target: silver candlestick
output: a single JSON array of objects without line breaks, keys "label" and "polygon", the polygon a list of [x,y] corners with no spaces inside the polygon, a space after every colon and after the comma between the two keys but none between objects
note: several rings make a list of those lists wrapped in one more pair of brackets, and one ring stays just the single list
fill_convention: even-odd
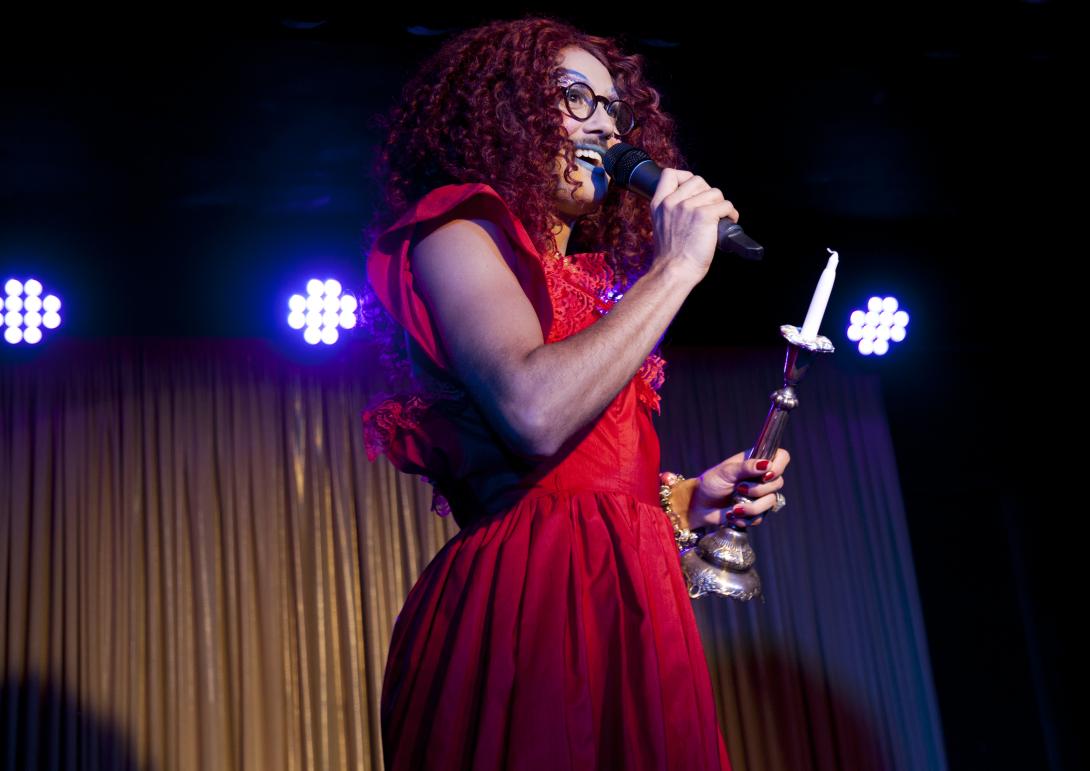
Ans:
[{"label": "silver candlestick", "polygon": [[[681,565],[687,581],[690,597],[695,599],[710,593],[744,601],[750,600],[761,595],[761,580],[754,566],[756,559],[745,528],[729,524],[712,529],[681,554]],[[817,354],[834,352],[834,347],[829,339],[820,335],[809,339],[801,337],[801,330],[791,325],[780,326],[781,333],[788,343],[783,378],[784,386],[771,394],[771,407],[756,442],[746,454],[747,459],[755,457],[771,460],[779,447],[790,413],[798,404],[796,389]],[[753,500],[737,493],[731,497],[728,509],[740,503],[748,503]]]}]

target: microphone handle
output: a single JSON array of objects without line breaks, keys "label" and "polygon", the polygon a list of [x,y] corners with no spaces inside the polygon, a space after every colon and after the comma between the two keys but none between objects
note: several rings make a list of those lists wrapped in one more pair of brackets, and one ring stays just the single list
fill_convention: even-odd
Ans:
[{"label": "microphone handle", "polygon": [[717,249],[735,254],[745,259],[755,261],[762,260],[764,253],[764,248],[747,235],[738,224],[727,218],[722,218],[718,225],[718,234]]}]

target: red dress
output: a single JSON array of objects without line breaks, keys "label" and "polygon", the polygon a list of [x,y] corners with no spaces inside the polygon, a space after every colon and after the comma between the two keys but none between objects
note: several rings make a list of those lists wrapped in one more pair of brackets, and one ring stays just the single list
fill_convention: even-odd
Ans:
[{"label": "red dress", "polygon": [[602,252],[574,255],[574,265],[539,255],[524,228],[491,186],[474,183],[439,187],[424,197],[377,240],[368,260],[368,277],[382,304],[408,332],[426,390],[422,393],[389,399],[363,413],[369,458],[383,452],[402,471],[425,475],[437,488],[440,514],[446,501],[461,528],[424,569],[396,620],[382,689],[381,714],[385,760],[388,769],[729,769],[704,654],[669,523],[658,502],[659,443],[650,416],[657,407],[664,360],[653,354],[598,418],[546,462],[536,464],[509,451],[456,382],[426,307],[415,291],[407,253],[414,234],[455,218],[485,218],[502,226],[517,251],[511,267],[538,314],[546,343],[558,341],[592,324],[612,307],[613,278]]}]

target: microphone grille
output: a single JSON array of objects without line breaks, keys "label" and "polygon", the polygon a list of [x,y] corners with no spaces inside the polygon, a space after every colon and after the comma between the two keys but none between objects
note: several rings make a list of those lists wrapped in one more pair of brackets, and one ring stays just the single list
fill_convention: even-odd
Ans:
[{"label": "microphone grille", "polygon": [[636,166],[646,160],[650,160],[650,156],[643,151],[629,144],[621,142],[614,146],[607,151],[603,159],[604,168],[614,182],[623,187],[627,187],[632,173]]}]

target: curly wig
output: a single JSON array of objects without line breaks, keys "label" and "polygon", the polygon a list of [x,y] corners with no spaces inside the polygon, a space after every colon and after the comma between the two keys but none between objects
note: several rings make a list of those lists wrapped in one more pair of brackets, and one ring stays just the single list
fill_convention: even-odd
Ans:
[{"label": "curly wig", "polygon": [[[559,53],[568,46],[580,46],[601,61],[610,73],[620,97],[634,108],[637,124],[624,140],[640,147],[664,166],[681,167],[684,161],[674,143],[674,120],[660,109],[660,95],[644,78],[642,56],[624,54],[613,40],[588,34],[563,21],[539,16],[495,22],[458,33],[425,61],[403,89],[399,103],[378,123],[385,136],[373,173],[374,183],[381,188],[379,203],[362,243],[366,256],[374,239],[428,191],[447,184],[482,182],[495,189],[522,223],[542,254],[555,252],[556,158],[565,158],[565,178],[570,185],[582,185],[571,176],[576,169],[574,147],[565,130],[556,88]],[[610,188],[601,206],[576,222],[569,240],[569,252],[603,251],[621,292],[648,269],[652,257],[653,233],[648,204],[614,186]],[[382,358],[390,375],[390,387],[413,382],[402,335],[367,286],[362,294],[363,315],[375,341],[385,343]]]},{"label": "curly wig", "polygon": [[[556,206],[556,157],[566,159],[565,177],[570,184],[582,185],[570,176],[576,170],[574,148],[564,129],[555,86],[557,64],[562,48],[579,46],[598,58],[610,72],[620,96],[634,108],[638,123],[624,140],[640,147],[664,166],[678,167],[683,161],[674,143],[674,120],[660,109],[659,93],[644,80],[642,56],[623,54],[614,41],[582,32],[570,24],[550,18],[535,17],[509,21],[497,21],[457,34],[428,59],[403,89],[401,101],[381,123],[387,134],[374,176],[383,187],[384,201],[372,225],[373,232],[392,223],[416,200],[437,186],[478,181],[492,186],[508,204],[543,254],[557,249],[551,227]],[[623,287],[643,273],[649,265],[652,247],[652,227],[647,203],[612,186],[597,211],[580,219],[573,230],[570,251],[603,251]]]}]

